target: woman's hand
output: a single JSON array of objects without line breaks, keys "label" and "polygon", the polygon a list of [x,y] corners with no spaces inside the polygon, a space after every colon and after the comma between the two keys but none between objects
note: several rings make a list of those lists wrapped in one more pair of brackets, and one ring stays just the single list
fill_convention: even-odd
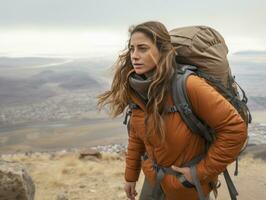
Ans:
[{"label": "woman's hand", "polygon": [[182,167],[184,168],[177,167],[172,165],[172,168],[173,170],[183,174],[187,181],[191,183],[192,185],[193,183],[193,182],[190,168],[188,167]]},{"label": "woman's hand", "polygon": [[125,184],[124,189],[126,193],[128,198],[131,200],[135,200],[135,198],[137,195],[137,193],[135,189],[136,183],[137,182],[127,182],[126,180]]}]

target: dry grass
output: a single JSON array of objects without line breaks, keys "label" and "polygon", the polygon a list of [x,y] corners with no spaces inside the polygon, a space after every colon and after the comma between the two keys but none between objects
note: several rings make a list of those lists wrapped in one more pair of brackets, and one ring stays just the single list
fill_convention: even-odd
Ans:
[{"label": "dry grass", "polygon": [[64,153],[53,155],[55,154],[41,153],[34,153],[28,157],[24,154],[2,155],[2,159],[6,160],[19,162],[26,166],[36,185],[36,200],[56,200],[58,194],[64,193],[69,199],[78,199],[82,200],[91,199],[126,199],[123,190],[123,176],[124,162],[123,157],[117,154],[103,154],[102,159],[88,160],[80,160],[77,153]]},{"label": "dry grass", "polygon": [[[101,159],[88,159],[80,160],[78,157],[78,153],[58,152],[60,153],[34,153],[30,155],[21,154],[7,155],[2,155],[2,159],[19,162],[26,166],[36,185],[36,200],[56,200],[58,195],[63,194],[70,200],[123,200],[127,199],[123,190],[123,179],[125,163],[124,160],[124,156],[116,154],[103,154]],[[240,175],[236,178],[233,177],[238,188],[240,195],[239,199],[244,200],[249,200],[254,199],[261,200],[265,198],[266,194],[266,176],[265,169],[266,163],[261,160],[255,160],[247,154],[240,163]],[[222,185],[218,200],[228,200],[229,198],[225,183],[221,177]],[[141,175],[139,183],[137,185],[137,190],[140,191],[141,186],[143,179],[143,175]],[[231,175],[234,166],[230,166]]]}]

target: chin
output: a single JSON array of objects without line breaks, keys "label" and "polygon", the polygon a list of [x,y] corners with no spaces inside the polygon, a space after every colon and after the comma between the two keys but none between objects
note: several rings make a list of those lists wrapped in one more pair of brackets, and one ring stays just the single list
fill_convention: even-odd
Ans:
[{"label": "chin", "polygon": [[145,73],[145,71],[139,69],[135,69],[135,73],[139,75],[141,75]]}]

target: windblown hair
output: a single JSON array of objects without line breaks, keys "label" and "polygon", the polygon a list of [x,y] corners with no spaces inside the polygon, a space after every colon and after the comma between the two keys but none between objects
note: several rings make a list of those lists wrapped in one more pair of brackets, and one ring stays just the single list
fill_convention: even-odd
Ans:
[{"label": "windblown hair", "polygon": [[159,51],[160,57],[153,75],[151,84],[150,84],[148,92],[147,115],[145,119],[146,131],[147,137],[154,132],[163,140],[165,139],[165,131],[163,118],[165,114],[165,105],[167,98],[167,94],[170,88],[170,83],[172,79],[176,65],[175,60],[175,51],[171,43],[169,34],[166,28],[162,23],[154,21],[149,21],[129,28],[129,32],[130,36],[127,48],[122,53],[114,65],[115,69],[115,72],[110,92],[109,90],[98,96],[98,107],[100,111],[104,105],[109,104],[110,114],[115,117],[122,113],[128,105],[133,89],[129,85],[128,77],[134,70],[131,60],[130,53],[130,43],[131,37],[134,33],[139,32],[144,33],[157,47]]}]

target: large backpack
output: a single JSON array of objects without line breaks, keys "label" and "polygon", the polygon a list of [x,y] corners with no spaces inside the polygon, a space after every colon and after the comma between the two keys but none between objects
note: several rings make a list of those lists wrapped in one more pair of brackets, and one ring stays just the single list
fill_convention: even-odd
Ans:
[{"label": "large backpack", "polygon": [[[178,28],[170,31],[171,41],[176,50],[176,61],[179,65],[179,67],[173,81],[172,88],[172,92],[175,108],[180,114],[184,122],[186,123],[193,133],[202,135],[209,147],[215,138],[214,131],[209,128],[207,124],[206,124],[193,113],[191,105],[187,95],[186,86],[186,81],[189,76],[193,74],[203,78],[228,100],[237,110],[247,125],[252,121],[251,115],[247,105],[248,99],[243,89],[237,83],[232,75],[227,58],[228,49],[222,36],[215,30],[209,27],[203,26],[194,26],[190,27]],[[223,173],[227,184],[231,199],[235,200],[238,193],[226,169]],[[235,176],[238,172],[238,161],[236,158],[236,163]],[[247,140],[241,151],[243,151],[247,145]]]},{"label": "large backpack", "polygon": [[[187,95],[186,86],[186,80],[191,75],[196,75],[203,78],[228,100],[237,110],[248,126],[252,119],[247,104],[248,100],[244,91],[237,83],[231,73],[228,60],[227,59],[228,49],[222,36],[215,30],[209,27],[203,26],[191,26],[189,27],[184,27],[171,30],[169,33],[171,37],[171,41],[176,51],[176,61],[179,67],[178,67],[172,83],[172,93],[175,106],[171,108],[170,107],[169,112],[179,112],[183,120],[191,130],[193,133],[201,135],[205,139],[207,148],[215,139],[215,133],[206,123],[193,113],[192,107]],[[238,193],[226,169],[223,173],[226,181],[231,199],[235,200]],[[127,118],[131,113],[131,109],[139,108],[135,105],[130,103],[125,119],[124,124],[127,124]],[[199,182],[195,184],[198,193],[202,193]],[[236,159],[236,166],[235,175],[237,175],[238,167]],[[202,195],[199,195],[201,200],[206,198]],[[242,150],[247,146],[247,140],[242,149]]]},{"label": "large backpack", "polygon": [[[171,41],[176,50],[176,62],[180,64],[186,65],[178,70],[177,77],[178,80],[181,84],[186,98],[186,91],[183,84],[188,76],[191,74],[195,74],[206,79],[208,83],[217,89],[236,109],[239,112],[246,124],[251,123],[251,116],[247,104],[248,100],[243,89],[239,86],[232,75],[227,58],[228,49],[222,36],[215,30],[209,27],[203,26],[193,26],[189,27],[179,28],[170,31]],[[175,94],[174,96],[176,105],[180,103],[176,101],[184,101],[189,103],[188,99],[178,99],[182,92],[180,88],[178,93],[174,90]],[[189,127],[195,132],[197,132],[189,122]]]}]

